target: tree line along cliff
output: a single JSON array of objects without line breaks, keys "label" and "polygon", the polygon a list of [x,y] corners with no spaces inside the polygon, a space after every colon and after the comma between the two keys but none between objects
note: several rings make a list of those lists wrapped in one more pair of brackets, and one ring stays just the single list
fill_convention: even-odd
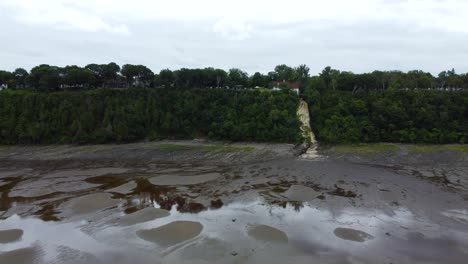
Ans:
[{"label": "tree line along cliff", "polygon": [[299,122],[296,113],[298,102],[298,96],[289,92],[235,91],[215,89],[160,89],[135,88],[124,90],[116,90],[106,89],[77,92],[59,92],[43,93],[27,91],[4,91],[0,93],[0,144],[96,143],[119,142],[172,138],[205,138],[237,141],[282,142],[299,143],[302,139]]},{"label": "tree line along cliff", "polygon": [[[300,97],[287,90],[271,92],[266,90],[249,90],[241,91],[218,89],[162,89],[134,88],[122,90],[105,89],[86,91],[62,92],[0,91],[0,144],[96,143],[121,142],[171,138],[176,139],[205,138],[236,141],[278,142],[298,143],[303,140],[300,129],[301,125],[297,112]],[[311,127],[320,143],[392,142],[445,144],[450,143],[466,143],[468,136],[468,92],[414,91],[364,91],[360,92],[340,91],[321,92],[308,87],[302,96],[309,104],[311,116]]]},{"label": "tree line along cliff", "polygon": [[[309,103],[312,129],[321,143],[391,142],[416,143],[466,143],[468,139],[468,74],[457,74],[454,69],[442,72],[436,76],[422,71],[374,71],[370,73],[356,74],[327,67],[316,76],[310,76],[308,66],[290,67],[286,65],[278,65],[268,74],[256,73],[250,76],[244,71],[233,68],[228,71],[212,68],[196,69],[162,70],[156,74],[143,65],[118,65],[114,63],[104,64],[90,64],[84,67],[72,66],[60,67],[40,64],[29,71],[20,68],[12,72],[0,71],[0,84],[3,90],[0,94],[0,144],[34,143],[91,143],[124,142],[147,139],[204,137],[237,141],[284,142],[296,143],[301,141],[299,118],[296,113],[299,98],[288,90],[294,84],[300,86],[301,96]],[[279,86],[284,90],[275,92],[269,91]]]},{"label": "tree line along cliff", "polygon": [[348,143],[371,142],[420,143],[442,144],[455,143],[468,143],[468,91],[445,92],[439,91],[365,91],[352,93],[348,91],[325,91],[321,93],[316,90],[309,90],[307,96],[312,113],[311,124],[318,139],[323,143]]},{"label": "tree line along cliff", "polygon": [[111,88],[146,87],[163,88],[175,87],[182,88],[233,87],[246,88],[252,88],[257,87],[272,88],[280,82],[286,84],[295,83],[301,86],[302,92],[308,85],[313,85],[320,89],[356,91],[354,90],[395,90],[418,89],[455,90],[468,89],[468,74],[457,74],[454,69],[443,71],[435,76],[430,73],[419,70],[405,72],[399,71],[376,71],[358,74],[348,71],[341,71],[327,66],[315,76],[311,76],[309,67],[305,65],[293,67],[282,64],[267,73],[256,72],[251,75],[241,69],[233,68],[227,71],[211,67],[195,69],[184,68],[176,70],[163,69],[157,73],[143,65],[126,64],[122,66],[112,62],[107,64],[89,64],[83,67],[72,65],[62,67],[44,64],[34,67],[29,71],[23,68],[19,68],[13,71],[0,70],[0,87],[14,89],[32,89],[40,91],[67,90],[82,90],[106,87]]}]

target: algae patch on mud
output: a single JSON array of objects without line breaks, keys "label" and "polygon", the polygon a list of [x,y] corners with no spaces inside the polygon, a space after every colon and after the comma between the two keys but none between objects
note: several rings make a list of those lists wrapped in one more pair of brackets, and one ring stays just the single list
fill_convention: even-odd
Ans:
[{"label": "algae patch on mud", "polygon": [[192,147],[187,145],[177,144],[172,144],[166,143],[168,144],[158,144],[150,146],[145,146],[145,148],[154,149],[172,150],[179,150],[190,149],[194,147]]},{"label": "algae patch on mud", "polygon": [[390,152],[394,152],[401,151],[410,153],[415,154],[429,154],[433,152],[448,151],[459,152],[464,153],[468,153],[468,144],[450,145],[413,145],[382,143],[374,143],[370,144],[361,144],[341,145],[331,146],[330,149],[333,152],[346,154],[350,154],[354,153],[359,154],[368,154]]},{"label": "algae patch on mud", "polygon": [[203,226],[199,222],[185,221],[176,221],[157,228],[151,229],[141,230],[137,231],[137,235],[144,240],[155,243],[161,246],[171,246],[191,239],[199,235],[203,229]]},{"label": "algae patch on mud", "polygon": [[464,144],[462,145],[418,145],[408,146],[407,148],[409,152],[416,153],[428,153],[440,151],[452,151],[468,153],[468,144]]},{"label": "algae patch on mud", "polygon": [[345,145],[340,145],[333,147],[333,151],[334,150],[339,153],[375,153],[389,151],[398,151],[400,147],[390,144],[378,143],[376,144],[367,144]]}]

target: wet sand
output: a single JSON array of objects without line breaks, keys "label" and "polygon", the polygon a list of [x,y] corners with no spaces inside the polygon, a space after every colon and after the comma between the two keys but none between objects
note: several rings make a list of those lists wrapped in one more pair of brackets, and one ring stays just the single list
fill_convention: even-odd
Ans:
[{"label": "wet sand", "polygon": [[153,229],[141,230],[137,230],[137,235],[144,240],[152,242],[162,246],[166,247],[178,244],[191,239],[199,235],[203,229],[203,227],[200,223],[196,222],[186,221],[176,221]]},{"label": "wet sand", "polygon": [[277,229],[266,225],[258,225],[250,227],[249,226],[248,235],[257,240],[267,242],[283,243],[287,243],[288,242],[288,238],[286,234],[280,230]]},{"label": "wet sand", "polygon": [[294,157],[291,145],[254,145],[215,146],[211,143],[177,141],[173,142],[93,146],[13,147],[1,148],[0,156],[0,263],[192,263],[309,263],[313,261],[325,263],[465,263],[468,256],[468,154],[447,151],[413,154],[404,146],[398,146],[399,151],[370,153],[346,153],[331,149],[318,150],[318,157],[308,158]]},{"label": "wet sand", "polygon": [[23,233],[23,230],[19,229],[12,229],[8,230],[0,230],[0,244],[2,244],[14,242],[18,240],[22,237]]},{"label": "wet sand", "polygon": [[0,253],[0,263],[17,264],[27,264],[31,263],[32,264],[40,260],[39,254],[37,249],[33,248],[20,248],[22,249],[18,249],[6,252]]},{"label": "wet sand", "polygon": [[166,175],[149,178],[149,182],[155,185],[164,186],[187,185],[195,185],[212,181],[218,179],[221,175],[217,173],[206,173],[208,174],[196,175]]},{"label": "wet sand", "polygon": [[338,237],[342,239],[351,241],[360,242],[364,242],[366,241],[374,238],[373,236],[362,231],[348,228],[337,228],[334,230],[334,234]]},{"label": "wet sand", "polygon": [[133,213],[124,216],[114,221],[119,225],[126,226],[133,225],[150,221],[160,218],[166,217],[170,215],[168,211],[160,209],[152,208],[153,207],[148,207]]},{"label": "wet sand", "polygon": [[131,193],[133,189],[135,189],[137,186],[137,184],[133,181],[126,183],[112,189],[107,190],[107,192],[115,193],[126,194]]},{"label": "wet sand", "polygon": [[113,199],[111,195],[107,193],[97,193],[95,194],[91,194],[79,197],[71,200],[72,201],[67,202],[62,205],[64,211],[69,210],[71,215],[78,215],[92,213],[92,212],[105,210],[107,208],[115,206],[119,204],[119,200]]}]

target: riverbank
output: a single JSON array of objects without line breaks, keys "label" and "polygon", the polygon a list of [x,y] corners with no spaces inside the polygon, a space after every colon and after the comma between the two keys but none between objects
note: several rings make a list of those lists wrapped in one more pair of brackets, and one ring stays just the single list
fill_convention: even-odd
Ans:
[{"label": "riverbank", "polygon": [[[294,156],[294,146],[286,144],[226,144],[218,142],[183,141],[163,141],[119,145],[57,146],[0,146],[0,238],[6,241],[0,252],[0,262],[11,263],[155,263],[309,263],[313,259],[331,263],[368,263],[385,262],[408,263],[464,263],[468,254],[468,213],[465,208],[468,197],[468,162],[464,147],[427,147],[404,145],[371,145],[320,147],[316,158],[308,159]],[[67,233],[66,237],[53,235]]]}]

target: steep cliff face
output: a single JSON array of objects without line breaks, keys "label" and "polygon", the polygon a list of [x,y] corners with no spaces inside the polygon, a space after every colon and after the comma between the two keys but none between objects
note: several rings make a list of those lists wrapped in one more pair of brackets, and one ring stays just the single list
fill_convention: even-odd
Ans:
[{"label": "steep cliff face", "polygon": [[298,107],[297,114],[302,124],[301,129],[303,135],[306,141],[302,144],[303,152],[302,157],[308,158],[312,158],[317,156],[316,148],[317,142],[314,134],[312,131],[310,124],[310,119],[309,108],[307,102],[300,98],[300,102]]}]

